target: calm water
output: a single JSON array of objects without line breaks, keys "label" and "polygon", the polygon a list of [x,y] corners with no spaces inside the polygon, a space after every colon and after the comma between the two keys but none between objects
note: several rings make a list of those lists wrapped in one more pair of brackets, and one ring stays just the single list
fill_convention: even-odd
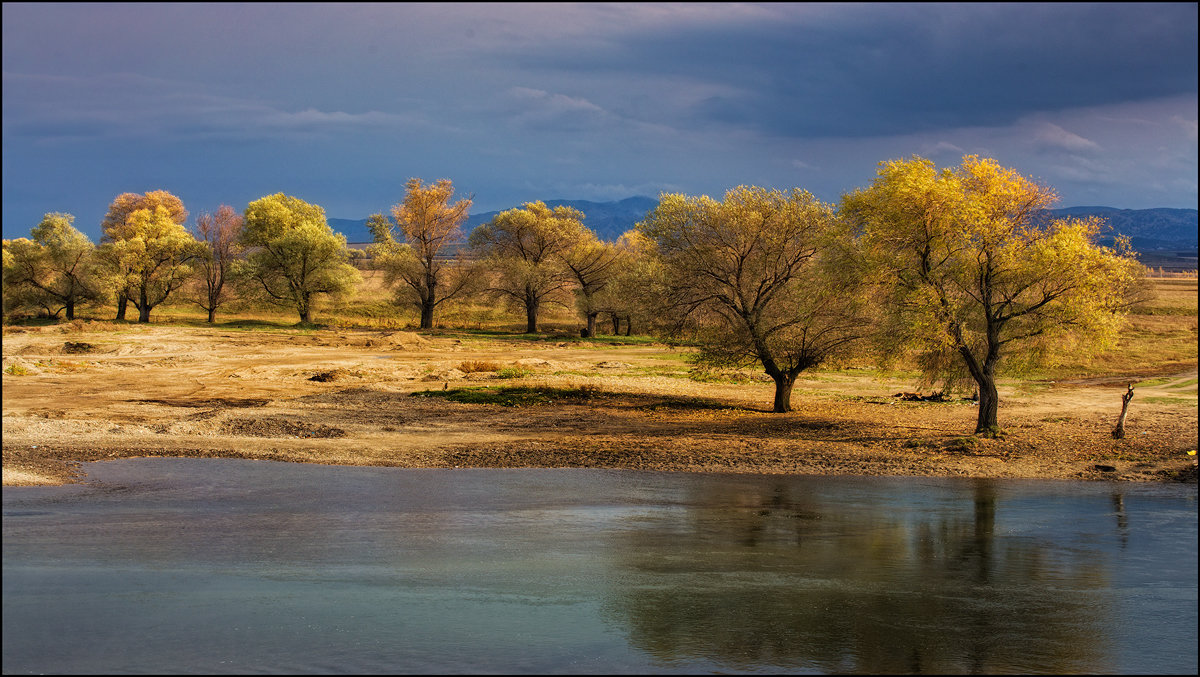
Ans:
[{"label": "calm water", "polygon": [[86,465],[93,482],[85,486],[3,489],[3,673],[74,673],[715,672],[914,672],[1195,673],[1197,666],[1197,487],[1085,483],[717,475],[591,470],[418,470],[334,467],[216,459],[146,459]]}]

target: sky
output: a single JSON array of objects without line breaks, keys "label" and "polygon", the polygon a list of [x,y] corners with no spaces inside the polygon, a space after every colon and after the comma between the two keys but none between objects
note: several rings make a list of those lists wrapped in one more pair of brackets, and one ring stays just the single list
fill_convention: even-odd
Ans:
[{"label": "sky", "polygon": [[251,4],[65,4],[4,2],[3,11],[3,237],[24,237],[49,211],[74,214],[76,227],[95,239],[108,204],[120,193],[168,189],[195,215],[280,192],[323,206],[328,217],[360,219],[400,202],[408,178],[451,179],[459,195],[474,197],[474,214],[549,199],[611,200],[670,192],[718,197],[737,184],[806,189],[827,203],[872,181],[879,162],[920,155],[942,167],[957,165],[967,153],[990,157],[1059,192],[1059,206],[1197,208],[1197,7],[1196,3],[934,4],[549,3]]}]

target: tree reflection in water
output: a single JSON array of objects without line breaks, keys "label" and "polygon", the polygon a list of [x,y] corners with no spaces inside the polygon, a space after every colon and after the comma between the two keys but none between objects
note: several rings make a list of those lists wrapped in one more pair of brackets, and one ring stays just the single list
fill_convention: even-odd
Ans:
[{"label": "tree reflection in water", "polygon": [[891,511],[866,494],[847,501],[801,494],[801,485],[730,482],[728,478],[697,485],[683,514],[669,512],[641,518],[638,527],[620,532],[612,551],[622,585],[605,600],[605,617],[624,629],[633,645],[664,662],[704,659],[737,668],[773,666],[835,672],[889,673],[1097,672],[1111,665],[1106,619],[1111,602],[1103,552],[1080,552],[997,530],[997,498],[990,482],[975,481],[972,500],[946,501],[929,510]]}]

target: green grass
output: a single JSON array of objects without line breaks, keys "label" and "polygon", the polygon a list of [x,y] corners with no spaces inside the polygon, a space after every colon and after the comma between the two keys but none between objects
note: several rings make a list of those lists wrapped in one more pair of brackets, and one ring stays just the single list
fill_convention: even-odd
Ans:
[{"label": "green grass", "polygon": [[1199,401],[1195,398],[1186,398],[1167,396],[1153,396],[1141,398],[1141,401],[1145,403],[1156,404],[1179,405],[1187,405],[1196,406]]},{"label": "green grass", "polygon": [[1192,388],[1196,387],[1197,383],[1197,379],[1190,379],[1173,385],[1168,386],[1167,385],[1168,389],[1179,389]]}]

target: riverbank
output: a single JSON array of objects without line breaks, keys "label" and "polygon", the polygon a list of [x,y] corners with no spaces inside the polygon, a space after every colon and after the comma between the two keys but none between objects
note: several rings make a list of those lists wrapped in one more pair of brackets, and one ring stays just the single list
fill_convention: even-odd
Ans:
[{"label": "riverbank", "polygon": [[1164,365],[1165,373],[1140,376],[1122,441],[1110,438],[1129,377],[1061,382],[1003,382],[1001,387],[1003,440],[971,437],[976,411],[970,400],[913,401],[896,395],[913,389],[912,380],[859,369],[805,373],[796,385],[791,414],[770,414],[771,382],[749,372],[699,380],[682,352],[663,345],[375,331],[236,331],[227,329],[84,325],[7,330],[4,337],[3,462],[5,485],[76,482],[79,462],[143,456],[226,457],[313,463],[428,468],[483,467],[579,467],[704,472],[943,476],[1196,482],[1197,401],[1195,363]]}]

